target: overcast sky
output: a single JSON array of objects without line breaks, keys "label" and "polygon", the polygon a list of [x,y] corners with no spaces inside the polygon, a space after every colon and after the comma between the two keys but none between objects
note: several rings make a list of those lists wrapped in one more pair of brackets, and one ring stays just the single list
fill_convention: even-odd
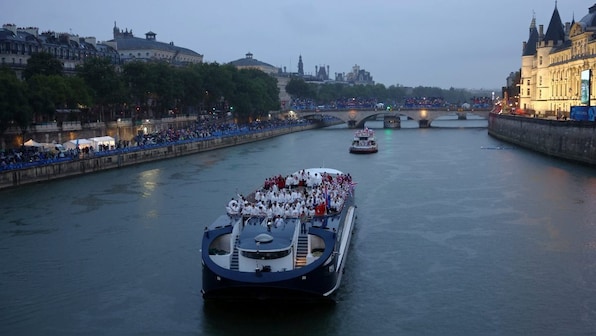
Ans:
[{"label": "overcast sky", "polygon": [[[258,60],[292,72],[297,72],[298,56],[302,55],[305,73],[314,74],[316,66],[329,66],[331,75],[350,72],[355,64],[370,72],[375,82],[386,85],[427,86],[444,88],[497,89],[504,85],[508,75],[520,68],[522,43],[528,39],[532,15],[546,30],[555,6],[555,0],[317,0],[232,0],[202,1],[198,0],[142,1],[112,0],[93,1],[81,0],[1,0],[0,5],[0,22],[15,24],[19,27],[37,26],[41,31],[69,32],[83,37],[92,36],[101,41],[111,40],[114,21],[119,28],[132,30],[137,38],[149,31],[156,33],[156,40],[188,48],[203,55],[205,62],[227,63],[242,58],[249,52]],[[575,17],[576,22],[589,13],[588,9],[595,2],[582,0],[559,0],[556,5],[564,23]]]}]

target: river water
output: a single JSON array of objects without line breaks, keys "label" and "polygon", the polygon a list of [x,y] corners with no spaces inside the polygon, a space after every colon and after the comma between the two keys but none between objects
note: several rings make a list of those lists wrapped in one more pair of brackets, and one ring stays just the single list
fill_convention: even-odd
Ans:
[{"label": "river water", "polygon": [[[557,160],[503,143],[487,135],[486,120],[446,120],[433,123],[440,128],[418,129],[403,121],[402,130],[383,129],[374,121],[368,127],[376,128],[380,151],[373,155],[356,155],[347,153],[354,131],[342,126],[296,133],[255,143],[90,175],[0,191],[0,335],[463,335],[586,335],[596,333],[596,174],[595,169]],[[358,219],[346,272],[335,306],[231,307],[206,306],[201,297],[200,241],[204,226],[225,211],[225,203],[238,192],[245,194],[262,183],[266,177],[324,165],[351,173],[357,184]]]}]

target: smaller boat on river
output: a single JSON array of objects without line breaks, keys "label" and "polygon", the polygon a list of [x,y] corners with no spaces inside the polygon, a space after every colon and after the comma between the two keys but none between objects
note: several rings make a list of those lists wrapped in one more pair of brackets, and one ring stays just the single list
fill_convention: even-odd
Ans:
[{"label": "smaller boat on river", "polygon": [[350,153],[363,154],[374,153],[378,153],[378,144],[375,138],[375,134],[373,130],[368,128],[364,128],[356,131],[351,145],[349,149]]}]

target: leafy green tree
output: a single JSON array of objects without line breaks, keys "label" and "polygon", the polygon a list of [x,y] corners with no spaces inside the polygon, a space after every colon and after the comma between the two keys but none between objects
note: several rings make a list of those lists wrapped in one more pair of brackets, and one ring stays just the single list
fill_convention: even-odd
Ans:
[{"label": "leafy green tree", "polygon": [[135,113],[135,118],[140,118],[147,115],[148,105],[148,98],[151,91],[151,87],[149,81],[149,72],[147,68],[147,64],[142,62],[130,62],[123,65],[122,80],[128,88],[131,102],[139,109]]},{"label": "leafy green tree", "polygon": [[4,134],[5,130],[13,125],[21,128],[23,133],[31,122],[31,110],[27,98],[27,88],[26,84],[18,79],[13,71],[3,66],[0,70],[0,135]]},{"label": "leafy green tree", "polygon": [[34,75],[27,82],[29,89],[29,103],[34,112],[34,118],[36,122],[46,122],[54,120],[55,118],[56,109],[65,101],[66,93],[63,78],[59,76]]},{"label": "leafy green tree", "polygon": [[75,121],[89,121],[87,113],[92,101],[90,90],[82,78],[77,76],[68,76],[64,78],[66,86],[68,87],[68,94],[65,100],[66,108],[79,111],[75,113],[71,113],[68,117],[68,120]]},{"label": "leafy green tree", "polygon": [[153,108],[153,116],[159,118],[166,116],[166,112],[171,109],[175,108],[175,102],[180,95],[176,92],[180,90],[179,81],[174,78],[174,69],[168,64],[161,62],[158,63],[150,63],[147,69],[149,71],[150,85],[150,89]]},{"label": "leafy green tree", "polygon": [[27,64],[23,72],[23,79],[28,80],[36,75],[43,75],[47,76],[56,75],[63,75],[63,64],[56,58],[52,54],[45,52],[40,52],[36,53],[32,53],[30,58],[27,60]]},{"label": "leafy green tree", "polygon": [[225,99],[234,93],[236,89],[234,80],[237,69],[231,65],[220,65],[216,63],[204,63],[200,69],[201,75],[203,79],[204,105],[204,109],[208,111],[219,110],[222,108],[222,104]]},{"label": "leafy green tree", "polygon": [[254,91],[253,86],[249,78],[238,73],[235,77],[235,82],[237,90],[229,96],[230,104],[234,107],[233,112],[233,116],[237,121],[241,123],[245,123],[251,121],[256,110],[256,108],[252,102],[251,92]]},{"label": "leafy green tree", "polygon": [[394,107],[400,105],[400,99],[403,100],[403,99],[406,95],[406,88],[400,85],[393,85],[386,89],[387,90],[384,101]]},{"label": "leafy green tree", "polygon": [[185,68],[178,68],[174,70],[175,74],[174,75],[177,80],[180,87],[178,90],[178,107],[180,113],[193,113],[198,111],[202,102],[202,93],[203,81],[197,68],[197,66],[193,65]]},{"label": "leafy green tree", "polygon": [[66,85],[69,87],[69,94],[66,99],[66,107],[73,109],[80,108],[86,109],[91,105],[93,101],[90,90],[86,83],[81,77],[75,76],[69,76],[65,78]]},{"label": "leafy green tree", "polygon": [[271,110],[279,110],[280,106],[279,99],[279,90],[276,79],[265,73],[257,69],[242,69],[233,73],[234,77],[232,79],[235,85],[235,90],[228,94],[229,103],[234,107],[233,112],[234,118],[241,122],[247,122],[265,118]]},{"label": "leafy green tree", "polygon": [[316,93],[314,89],[313,91],[313,86],[309,86],[303,79],[299,78],[291,78],[286,87],[286,92],[294,98],[316,98]]},{"label": "leafy green tree", "polygon": [[[99,119],[106,120],[106,113],[108,114],[107,119],[113,120],[116,116],[116,109],[120,110],[122,106],[126,103],[126,89],[115,67],[108,58],[98,58],[88,58],[83,65],[77,67],[77,76],[81,78],[89,89],[90,98],[92,103],[96,105],[99,115]],[[85,98],[84,93],[80,99],[84,102]]]}]

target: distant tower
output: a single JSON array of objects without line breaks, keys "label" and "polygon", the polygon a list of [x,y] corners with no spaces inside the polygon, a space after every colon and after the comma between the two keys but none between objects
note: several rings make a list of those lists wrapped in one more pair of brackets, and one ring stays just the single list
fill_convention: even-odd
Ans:
[{"label": "distant tower", "polygon": [[[326,68],[326,67],[322,65],[319,67],[315,67],[315,75],[318,80],[324,81],[329,79],[329,77],[327,73]],[[327,68],[328,70],[328,65]]]},{"label": "distant tower", "polygon": [[150,31],[145,34],[147,40],[155,41],[156,39],[156,34],[154,32]]},{"label": "distant tower", "polygon": [[301,55],[299,55],[298,70],[298,74],[302,76],[304,75],[303,64]]},{"label": "distant tower", "polygon": [[113,38],[116,39],[134,37],[133,34],[132,28],[129,32],[128,29],[122,30],[120,30],[117,26],[116,21],[114,21],[113,34]]}]

